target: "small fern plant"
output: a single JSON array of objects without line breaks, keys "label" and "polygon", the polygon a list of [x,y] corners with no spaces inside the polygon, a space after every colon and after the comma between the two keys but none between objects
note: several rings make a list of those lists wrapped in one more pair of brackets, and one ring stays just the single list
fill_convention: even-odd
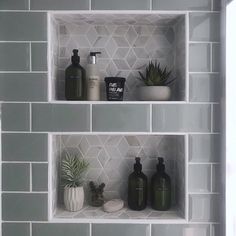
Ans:
[{"label": "small fern plant", "polygon": [[71,187],[75,188],[81,186],[83,182],[83,175],[84,173],[87,169],[89,164],[83,159],[82,159],[76,154],[74,154],[66,153],[66,155],[62,160],[61,167],[61,171],[62,183],[64,187]]}]

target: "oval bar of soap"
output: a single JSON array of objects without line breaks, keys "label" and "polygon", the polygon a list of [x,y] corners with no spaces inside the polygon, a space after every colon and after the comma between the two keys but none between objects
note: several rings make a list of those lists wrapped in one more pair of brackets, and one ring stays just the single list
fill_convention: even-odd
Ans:
[{"label": "oval bar of soap", "polygon": [[105,203],[103,206],[104,211],[109,213],[118,211],[124,207],[124,201],[123,201],[120,199],[114,199],[112,200],[111,200]]}]

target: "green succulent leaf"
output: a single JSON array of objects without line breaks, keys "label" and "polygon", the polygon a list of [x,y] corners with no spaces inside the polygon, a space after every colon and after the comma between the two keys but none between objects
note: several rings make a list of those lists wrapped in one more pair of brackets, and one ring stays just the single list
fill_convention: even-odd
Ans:
[{"label": "green succulent leaf", "polygon": [[146,86],[165,86],[173,82],[175,79],[170,80],[172,81],[168,81],[169,78],[171,74],[171,71],[168,71],[166,66],[163,70],[161,67],[160,63],[157,64],[157,61],[154,62],[154,64],[151,60],[145,70],[145,75],[139,71],[140,79]]}]

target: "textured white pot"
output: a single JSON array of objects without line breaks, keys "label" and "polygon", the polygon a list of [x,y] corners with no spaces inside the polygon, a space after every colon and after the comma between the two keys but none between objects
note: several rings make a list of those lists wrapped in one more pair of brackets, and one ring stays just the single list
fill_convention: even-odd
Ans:
[{"label": "textured white pot", "polygon": [[84,191],[83,187],[75,187],[77,188],[69,187],[65,187],[64,190],[64,201],[65,207],[68,211],[72,211],[73,212],[78,211],[83,207],[84,199]]},{"label": "textured white pot", "polygon": [[167,86],[144,86],[140,87],[138,92],[139,94],[139,99],[142,101],[164,101],[169,100],[171,95],[171,91],[169,87]]}]

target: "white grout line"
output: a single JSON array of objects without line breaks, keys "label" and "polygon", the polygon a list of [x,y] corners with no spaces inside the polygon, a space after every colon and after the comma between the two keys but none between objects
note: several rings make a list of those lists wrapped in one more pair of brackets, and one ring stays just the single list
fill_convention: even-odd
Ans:
[{"label": "white grout line", "polygon": [[89,223],[89,236],[92,236],[92,223]]},{"label": "white grout line", "polygon": [[189,92],[190,94],[189,87],[189,49],[190,45],[189,40],[189,13],[186,13],[185,18],[185,32],[186,30],[185,35],[186,33],[185,38],[186,42],[185,43],[186,53],[185,62],[186,66],[185,71],[186,69],[185,74],[186,74],[185,77],[186,77],[185,84],[186,88],[185,89],[186,97],[186,101],[189,102]]},{"label": "white grout line", "polygon": [[[102,14],[106,13],[107,14],[129,14],[127,13],[134,14],[145,14],[149,13],[150,15],[150,10],[121,10],[123,11],[117,10],[73,10],[74,11],[68,10],[61,10],[63,11],[57,10],[32,10],[31,8],[30,12],[44,12],[52,14],[91,14],[89,13],[98,14]],[[221,11],[201,10],[153,10],[152,9],[151,14],[183,14],[187,12],[192,13],[221,13]],[[28,10],[0,10],[0,12],[24,12],[28,13],[30,11]]]},{"label": "white grout line", "polygon": [[219,195],[222,193],[216,192],[189,192],[190,195]]},{"label": "white grout line", "polygon": [[189,43],[194,44],[214,44],[212,43],[216,44],[220,44],[220,42],[216,41],[191,41],[190,39]]},{"label": "white grout line", "polygon": [[153,4],[152,0],[149,1],[150,7],[149,5],[149,10],[152,11],[153,7],[153,6],[152,2]]},{"label": "white grout line", "polygon": [[152,224],[149,224],[149,236],[152,236]]},{"label": "white grout line", "polygon": [[29,226],[30,228],[30,236],[32,236],[32,222],[31,221]]},{"label": "white grout line", "polygon": [[44,74],[49,72],[47,71],[0,71],[0,73],[13,74],[19,74],[23,73],[21,74],[26,73],[27,74],[28,73],[30,74],[33,73],[31,74],[36,73]]},{"label": "white grout line", "polygon": [[11,40],[7,41],[0,40],[0,43],[46,43],[49,41],[11,41],[13,40],[9,41]]},{"label": "white grout line", "polygon": [[2,163],[7,164],[32,164],[30,163],[35,164],[48,164],[48,162],[43,162],[29,161],[2,161]]},{"label": "white grout line", "polygon": [[214,2],[214,0],[211,0],[211,11],[213,11],[213,10],[214,6],[213,8]]},{"label": "white grout line", "polygon": [[189,72],[189,74],[220,74],[220,72]]},{"label": "white grout line", "polygon": [[189,135],[185,135],[185,218],[188,222],[189,220],[189,202],[188,185],[188,173],[189,169],[188,167],[189,151]]},{"label": "white grout line", "polygon": [[30,192],[32,192],[32,163],[30,163]]},{"label": "white grout line", "polygon": [[29,44],[29,71],[32,72],[32,45],[30,41]]},{"label": "white grout line", "polygon": [[216,164],[220,164],[220,162],[189,162],[189,165],[207,165],[211,164],[209,165],[214,164],[215,165]]},{"label": "white grout line", "polygon": [[30,127],[30,132],[32,132],[32,103],[29,103],[29,119],[30,125],[29,123]]},{"label": "white grout line", "polygon": [[32,0],[28,0],[28,9],[29,11],[31,7],[31,3],[30,5],[31,1]]},{"label": "white grout line", "polygon": [[213,166],[211,163],[210,167],[211,171],[210,169],[211,172],[210,175],[211,183],[210,187],[210,191],[213,192]]},{"label": "white grout line", "polygon": [[[48,135],[48,218],[50,221],[53,217],[53,207],[52,190],[52,180],[53,176],[52,163],[52,158],[53,152],[52,154],[53,139],[52,135]],[[60,149],[61,151],[61,148]]]},{"label": "white grout line", "polygon": [[211,42],[210,45],[210,72],[214,71],[213,70],[213,54],[212,56],[213,52],[213,46]]},{"label": "white grout line", "polygon": [[214,130],[213,132],[213,128],[214,114],[213,116],[214,110],[212,103],[211,105],[211,131],[213,134]]},{"label": "white grout line", "polygon": [[149,123],[150,127],[150,132],[152,132],[153,131],[152,124],[153,121],[152,120],[153,109],[152,108],[152,104],[150,104],[150,111],[149,115],[150,115],[149,119],[150,125]]},{"label": "white grout line", "polygon": [[92,9],[92,5],[91,1],[93,0],[89,0],[89,11],[93,10]]},{"label": "white grout line", "polygon": [[[101,132],[97,132],[95,131],[91,133],[90,131],[86,132],[80,132],[82,131],[74,132],[68,132],[60,131],[56,132],[44,131],[33,131],[30,133],[35,134],[42,134],[61,135],[79,135],[77,134],[84,135],[160,135],[179,136],[188,134],[193,135],[213,135],[220,134],[220,132],[105,132],[107,131]],[[3,134],[29,134],[29,132],[23,131],[2,131]]]},{"label": "white grout line", "polygon": [[48,192],[44,191],[2,191],[2,193],[9,194],[48,194]]}]

